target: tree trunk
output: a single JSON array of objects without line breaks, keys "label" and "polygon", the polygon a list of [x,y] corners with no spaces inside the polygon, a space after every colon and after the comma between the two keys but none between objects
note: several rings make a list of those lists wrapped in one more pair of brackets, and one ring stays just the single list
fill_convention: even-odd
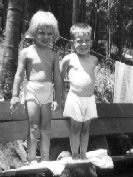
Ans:
[{"label": "tree trunk", "polygon": [[120,11],[119,26],[119,40],[120,38],[119,43],[119,48],[118,46],[119,50],[119,60],[122,60],[123,47],[124,41],[124,29],[125,31],[124,23],[124,19],[122,14],[123,12],[124,5],[122,1],[120,1]]},{"label": "tree trunk", "polygon": [[24,0],[23,9],[22,20],[23,18],[22,22],[21,33],[24,34],[25,34],[25,33],[27,30],[29,22],[28,21],[28,0]]},{"label": "tree trunk", "polygon": [[96,2],[95,1],[96,5],[95,9],[96,7],[95,12],[95,47],[97,48],[98,47],[99,33],[99,16],[98,12],[99,8],[99,0],[95,0],[97,1]]},{"label": "tree trunk", "polygon": [[2,85],[2,88],[5,99],[10,99],[11,95],[11,93],[14,77],[16,70],[17,66],[18,52],[18,46],[20,38],[20,30],[22,19],[22,14],[23,10],[24,0],[9,0],[8,3],[8,7],[6,24],[5,31],[5,37],[4,46],[3,57],[0,64],[0,81]]},{"label": "tree trunk", "polygon": [[110,42],[111,38],[111,32],[110,19],[110,0],[108,0],[108,5],[107,16],[108,20],[107,31],[107,45],[106,54],[106,58],[110,58],[110,54],[111,40]]},{"label": "tree trunk", "polygon": [[80,21],[85,22],[86,8],[86,0],[81,0],[80,5]]},{"label": "tree trunk", "polygon": [[80,2],[79,1],[81,0],[73,0],[73,6],[72,19],[72,24],[76,24],[74,23],[78,22],[79,14],[79,9],[80,11],[79,6]]},{"label": "tree trunk", "polygon": [[4,0],[3,3],[3,17],[2,26],[3,32],[5,29],[6,20],[7,12],[8,4],[8,0]]}]

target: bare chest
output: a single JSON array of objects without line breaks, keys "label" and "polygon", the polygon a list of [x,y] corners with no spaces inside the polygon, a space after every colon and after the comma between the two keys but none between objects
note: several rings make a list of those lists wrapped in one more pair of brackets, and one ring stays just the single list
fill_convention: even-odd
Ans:
[{"label": "bare chest", "polygon": [[51,70],[53,66],[54,60],[52,56],[45,55],[41,54],[33,53],[34,54],[30,54],[27,59],[27,68],[29,68],[31,70],[35,69],[33,70],[37,71],[43,71],[41,70],[46,71]]},{"label": "bare chest", "polygon": [[70,73],[72,71],[76,73],[83,73],[84,75],[88,75],[93,76],[95,67],[95,63],[93,61],[89,61],[87,62],[81,61],[81,62],[77,60],[78,61],[72,61],[70,64],[70,71],[69,69]]}]

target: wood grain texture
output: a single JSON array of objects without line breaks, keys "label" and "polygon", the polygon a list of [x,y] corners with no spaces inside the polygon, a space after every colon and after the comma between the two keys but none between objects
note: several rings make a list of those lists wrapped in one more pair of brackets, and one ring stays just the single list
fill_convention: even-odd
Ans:
[{"label": "wood grain texture", "polygon": [[[92,120],[91,124],[90,125],[90,135],[105,135],[123,133],[132,133],[133,131],[133,105],[131,104],[98,104],[97,106],[99,117],[99,118]],[[27,137],[28,127],[28,123],[27,116],[24,109],[23,105],[20,105],[19,109],[15,113],[11,114],[10,111],[10,103],[8,102],[0,102],[0,142],[6,142],[14,140],[22,139],[26,139]],[[63,118],[62,115],[62,111],[53,113],[51,125],[51,138],[65,138],[69,137],[70,130],[69,127],[70,119],[68,118]]]}]

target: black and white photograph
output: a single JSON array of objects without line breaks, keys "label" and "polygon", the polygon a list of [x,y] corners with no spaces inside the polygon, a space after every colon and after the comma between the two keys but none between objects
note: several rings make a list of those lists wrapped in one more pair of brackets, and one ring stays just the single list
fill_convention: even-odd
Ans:
[{"label": "black and white photograph", "polygon": [[0,0],[0,177],[133,177],[133,0]]}]

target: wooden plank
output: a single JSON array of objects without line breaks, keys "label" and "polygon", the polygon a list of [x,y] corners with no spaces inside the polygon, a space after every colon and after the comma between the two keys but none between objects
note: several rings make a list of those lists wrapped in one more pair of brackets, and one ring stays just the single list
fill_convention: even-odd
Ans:
[{"label": "wooden plank", "polygon": [[21,121],[17,121],[3,122],[0,123],[0,142],[6,142],[16,140],[26,139],[27,135],[28,126],[28,122],[25,120]]},{"label": "wooden plank", "polygon": [[[6,142],[15,140],[19,140],[23,139],[23,140],[27,138],[28,128],[28,122],[27,120],[23,120],[21,121],[15,121],[1,122],[0,125],[0,143],[2,142]],[[52,120],[51,125],[52,123],[51,132],[51,138],[65,138],[69,137],[69,121],[67,120]],[[39,138],[39,135],[38,136]]]},{"label": "wooden plank", "polygon": [[[119,104],[113,103],[111,104],[97,104],[97,107],[99,118],[107,118],[105,119],[112,118],[126,118],[124,119],[131,117],[133,118],[133,104]],[[19,105],[19,108],[15,113],[11,114],[10,107],[10,102],[8,101],[3,101],[5,102],[0,102],[0,121],[13,120],[26,120],[27,118],[24,107],[24,105]],[[52,112],[52,119],[61,119],[63,118],[62,114],[62,110],[58,111]]]},{"label": "wooden plank", "polygon": [[6,121],[10,120],[8,121],[15,120],[26,120],[27,118],[26,111],[25,113],[24,105],[19,104],[21,105],[19,105],[19,109],[15,110],[17,111],[11,114],[10,106],[10,102],[8,101],[3,101],[5,102],[0,102],[0,121]]},{"label": "wooden plank", "polygon": [[31,168],[27,169],[19,169],[21,170],[15,169],[8,170],[1,172],[0,171],[0,176],[2,177],[17,176],[24,175],[28,175],[32,174],[33,176],[33,173],[35,177],[35,173],[37,177],[38,175],[36,174],[40,173],[38,174],[44,173],[49,174],[49,169],[45,167],[46,168],[41,168],[43,167],[39,168],[35,168],[29,169]]},{"label": "wooden plank", "polygon": [[[92,121],[90,127],[90,135],[105,135],[123,133],[133,133],[133,119],[129,118],[126,119],[126,122],[124,118],[118,119],[112,118],[108,118],[110,119],[97,119]],[[27,137],[28,126],[28,122],[27,120],[23,120],[21,121],[17,121],[1,122],[0,125],[0,142],[4,142],[11,141],[19,139],[26,139]],[[65,120],[60,119],[56,120],[53,119],[51,123],[52,124],[51,129],[51,138],[65,138],[69,137],[70,132],[69,127],[69,119],[63,119]]]},{"label": "wooden plank", "polygon": [[128,161],[129,164],[130,160],[133,164],[133,155],[131,153],[130,155],[127,155],[123,156],[125,155],[121,156],[112,156],[112,158],[114,162],[117,162],[122,161],[120,162],[125,161],[123,162],[127,161]]},{"label": "wooden plank", "polygon": [[[99,118],[92,120],[90,127],[90,135],[104,135],[122,133],[133,133],[133,112],[133,104],[97,104],[98,112],[100,116]],[[28,123],[27,118],[24,107],[23,105],[20,105],[18,110],[15,113],[11,114],[10,111],[10,103],[9,101],[7,102],[0,102],[0,142],[5,142],[14,140],[19,139],[26,139],[27,135]],[[60,111],[56,111],[58,112],[53,112],[51,125],[52,123],[51,132],[51,138],[64,138],[69,137],[69,119],[67,118],[63,118],[62,116],[62,112]]]},{"label": "wooden plank", "polygon": [[[0,102],[0,121],[6,121],[10,120],[8,121],[15,120],[27,120],[27,117],[24,106],[25,105],[19,104],[19,108],[13,113],[11,115],[10,106],[10,102],[8,101],[3,101],[5,102]],[[52,117],[53,119],[57,119],[57,118],[59,119],[63,117],[62,112],[63,111],[56,111],[52,112]]]},{"label": "wooden plank", "polygon": [[59,119],[61,120],[52,120],[51,125],[51,138],[65,138],[69,137],[70,131],[69,126],[70,128],[69,123],[69,119],[63,120]]},{"label": "wooden plank", "polygon": [[90,135],[104,135],[105,133],[105,126],[103,121],[97,118],[97,119],[92,120],[91,124],[90,125]]},{"label": "wooden plank", "polygon": [[133,119],[131,118],[122,118],[118,119],[114,118],[110,118],[106,119],[103,118],[98,120],[92,121],[92,122],[90,126],[90,135],[107,135],[111,134],[128,133],[133,133]]},{"label": "wooden plank", "polygon": [[[5,171],[1,171],[0,174],[1,177],[18,176],[31,175],[35,176],[35,173],[37,177],[38,175],[36,174],[39,174],[43,173],[47,176],[49,176],[49,173],[52,174],[50,176],[54,176],[51,170],[45,166],[45,164],[43,168],[42,164],[38,165],[33,167],[31,166],[26,166],[25,168],[11,169]],[[133,156],[128,156],[124,155],[126,156],[112,156],[112,159],[114,163],[114,168],[109,168],[103,169],[96,166],[96,172],[99,177],[99,175],[106,176],[114,176],[114,172],[115,172],[115,176],[121,176],[115,167],[115,164],[118,169],[118,164],[122,169],[123,161],[124,163],[124,167],[122,171],[121,172],[125,172],[125,168],[126,169],[130,171],[130,169],[129,169],[133,162]],[[86,166],[89,167],[90,162],[85,162],[85,163],[81,161],[81,163],[76,163],[76,160],[75,163],[67,164],[65,165],[65,169],[71,169],[76,167],[80,167],[84,166],[84,170]],[[53,166],[55,166],[56,162],[52,162],[53,161],[49,162],[52,164],[53,163]],[[90,170],[95,170],[91,167],[90,165]],[[125,176],[127,176],[125,173]],[[56,166],[58,167],[57,164]],[[59,176],[61,175],[56,175]],[[51,173],[49,172],[51,171]]]},{"label": "wooden plank", "polygon": [[[0,142],[6,142],[15,140],[20,139],[25,139],[27,138],[28,126],[28,121],[24,120],[22,121],[17,121],[1,122],[0,125],[0,135],[3,135],[1,136],[0,137]],[[70,132],[69,125],[69,120],[65,119],[67,120],[52,120],[51,125],[51,138],[65,138],[69,137]],[[93,135],[100,135],[105,133],[105,130],[103,122],[99,121],[96,121],[93,125],[93,122],[90,129],[90,134]],[[39,138],[39,135],[38,136]]]},{"label": "wooden plank", "polygon": [[104,103],[100,104],[101,103],[97,104],[97,108],[99,117],[106,118],[122,118],[122,117],[126,118],[131,117],[133,118],[133,104],[120,103],[120,104],[113,103],[109,104]]},{"label": "wooden plank", "polygon": [[[45,173],[46,176],[63,176],[62,174],[63,170],[68,168],[68,169],[77,167],[86,166],[89,168],[90,168],[90,174],[92,174],[92,170],[96,170],[92,165],[92,164],[89,159],[85,159],[87,160],[77,160],[79,161],[71,160],[70,161],[65,163],[62,161],[53,161],[45,162],[41,162],[33,166],[31,165],[24,166],[16,169],[12,169],[4,171],[1,171],[0,174],[1,177],[10,176],[14,176],[29,175]],[[110,168],[113,169],[113,168],[114,167]],[[56,169],[58,170],[55,170]]]}]

